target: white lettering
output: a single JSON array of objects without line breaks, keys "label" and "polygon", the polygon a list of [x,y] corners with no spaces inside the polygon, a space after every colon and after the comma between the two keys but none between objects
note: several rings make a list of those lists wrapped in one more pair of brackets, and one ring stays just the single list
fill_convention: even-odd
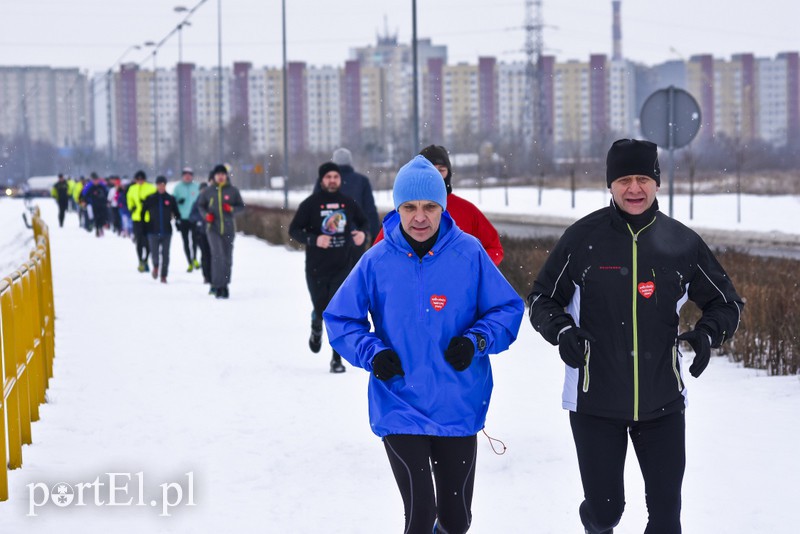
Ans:
[{"label": "white lettering", "polygon": [[[162,489],[162,513],[159,515],[163,517],[170,516],[168,509],[176,506],[182,502],[183,490],[179,483],[165,483],[160,485]],[[169,495],[170,489],[174,489],[176,493],[176,502],[170,502]]]},{"label": "white lettering", "polygon": [[[38,514],[35,513],[35,508],[42,506],[48,502],[50,498],[50,494],[48,486],[43,483],[31,483],[27,485],[29,492],[29,511],[27,516],[34,517]],[[43,492],[43,498],[42,502],[36,502],[36,490],[40,488]]]},{"label": "white lettering", "polygon": [[[119,506],[130,505],[133,500],[132,497],[125,502],[117,502],[116,497],[117,492],[123,490],[125,495],[128,496],[128,482],[131,478],[130,473],[106,473],[109,479],[109,499],[108,506]],[[125,485],[119,486],[116,485],[117,477],[126,477]]]}]

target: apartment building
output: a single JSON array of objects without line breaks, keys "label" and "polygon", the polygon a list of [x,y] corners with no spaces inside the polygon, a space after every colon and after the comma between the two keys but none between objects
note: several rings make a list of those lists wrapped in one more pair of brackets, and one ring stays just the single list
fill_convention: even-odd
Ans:
[{"label": "apartment building", "polygon": [[86,74],[74,68],[30,67],[0,67],[0,135],[7,138],[25,136],[32,141],[41,141],[63,149],[85,145],[92,137],[94,128],[91,102],[94,89]]}]

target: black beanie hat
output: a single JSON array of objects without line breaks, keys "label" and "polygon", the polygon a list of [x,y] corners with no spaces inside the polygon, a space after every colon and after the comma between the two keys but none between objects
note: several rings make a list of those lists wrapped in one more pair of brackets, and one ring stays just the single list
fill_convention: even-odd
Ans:
[{"label": "black beanie hat", "polygon": [[155,183],[158,184],[166,184],[167,182],[166,176],[160,175],[156,178]]},{"label": "black beanie hat", "polygon": [[339,167],[336,163],[330,162],[326,162],[321,165],[318,170],[318,182],[321,182],[321,179],[329,172],[334,171],[340,174],[341,177],[341,172]]},{"label": "black beanie hat", "polygon": [[142,170],[138,170],[134,175],[134,180],[136,180],[141,179],[146,181],[146,175],[144,171]]},{"label": "black beanie hat", "polygon": [[607,185],[610,189],[612,182],[621,177],[632,175],[641,175],[651,177],[660,187],[660,170],[656,144],[649,141],[630,139],[621,139],[614,142],[608,152],[606,164]]},{"label": "black beanie hat", "polygon": [[218,164],[213,168],[212,173],[212,175],[215,175],[219,173],[224,173],[227,177],[228,173],[228,170],[226,166],[222,164]]},{"label": "black beanie hat", "polygon": [[448,194],[452,192],[451,180],[452,176],[452,168],[447,150],[442,146],[432,144],[422,149],[419,154],[423,156],[427,159],[434,165],[442,165],[446,167],[448,172],[446,177],[444,179],[447,191]]}]

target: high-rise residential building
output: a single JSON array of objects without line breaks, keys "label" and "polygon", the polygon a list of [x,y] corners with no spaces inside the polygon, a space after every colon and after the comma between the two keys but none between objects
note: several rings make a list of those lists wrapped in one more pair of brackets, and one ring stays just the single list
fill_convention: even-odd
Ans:
[{"label": "high-rise residential building", "polygon": [[[411,138],[413,100],[411,48],[386,35],[374,45],[351,50],[351,58],[339,66],[310,66],[301,61],[288,64],[287,95],[283,90],[283,69],[238,62],[222,70],[221,85],[218,68],[199,68],[187,63],[152,71],[135,64],[122,64],[117,72],[96,74],[90,83],[77,69],[0,68],[0,136],[26,135],[64,149],[81,146],[105,150],[121,165],[139,163],[158,173],[175,173],[183,164],[200,165],[198,159],[217,159],[221,118],[225,151],[245,159],[284,153],[284,105],[288,115],[288,154],[326,153],[343,144],[375,161],[393,165],[399,156],[418,149]],[[760,140],[779,147],[800,139],[800,58],[797,52],[787,52],[770,59],[745,53],[724,59],[702,54],[649,67],[595,53],[583,61],[560,61],[545,55],[537,66],[541,93],[535,104],[533,137],[537,148],[559,160],[600,157],[608,144],[617,137],[639,136],[638,114],[645,99],[654,91],[673,85],[692,93],[701,108],[702,121],[698,145],[725,136],[743,141]],[[447,48],[421,39],[419,49],[419,142],[442,144],[460,151],[476,150],[486,140],[514,147],[521,137],[529,82],[525,63],[504,63],[492,57],[478,57],[476,63],[447,64]]]},{"label": "high-rise residential building", "polygon": [[25,136],[30,140],[48,143],[68,154],[71,148],[84,147],[91,138],[94,126],[93,122],[91,102],[94,87],[89,82],[87,75],[74,68],[31,67],[0,67],[0,135],[9,138]]}]

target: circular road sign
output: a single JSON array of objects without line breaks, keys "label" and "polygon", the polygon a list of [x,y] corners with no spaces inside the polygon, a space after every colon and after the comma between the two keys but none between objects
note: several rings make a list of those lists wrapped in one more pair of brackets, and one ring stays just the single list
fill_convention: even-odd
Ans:
[{"label": "circular road sign", "polygon": [[696,135],[700,127],[701,119],[700,109],[695,99],[685,90],[671,86],[656,91],[649,96],[642,107],[640,115],[640,122],[643,136],[660,147],[666,149],[680,148],[690,143]]}]

